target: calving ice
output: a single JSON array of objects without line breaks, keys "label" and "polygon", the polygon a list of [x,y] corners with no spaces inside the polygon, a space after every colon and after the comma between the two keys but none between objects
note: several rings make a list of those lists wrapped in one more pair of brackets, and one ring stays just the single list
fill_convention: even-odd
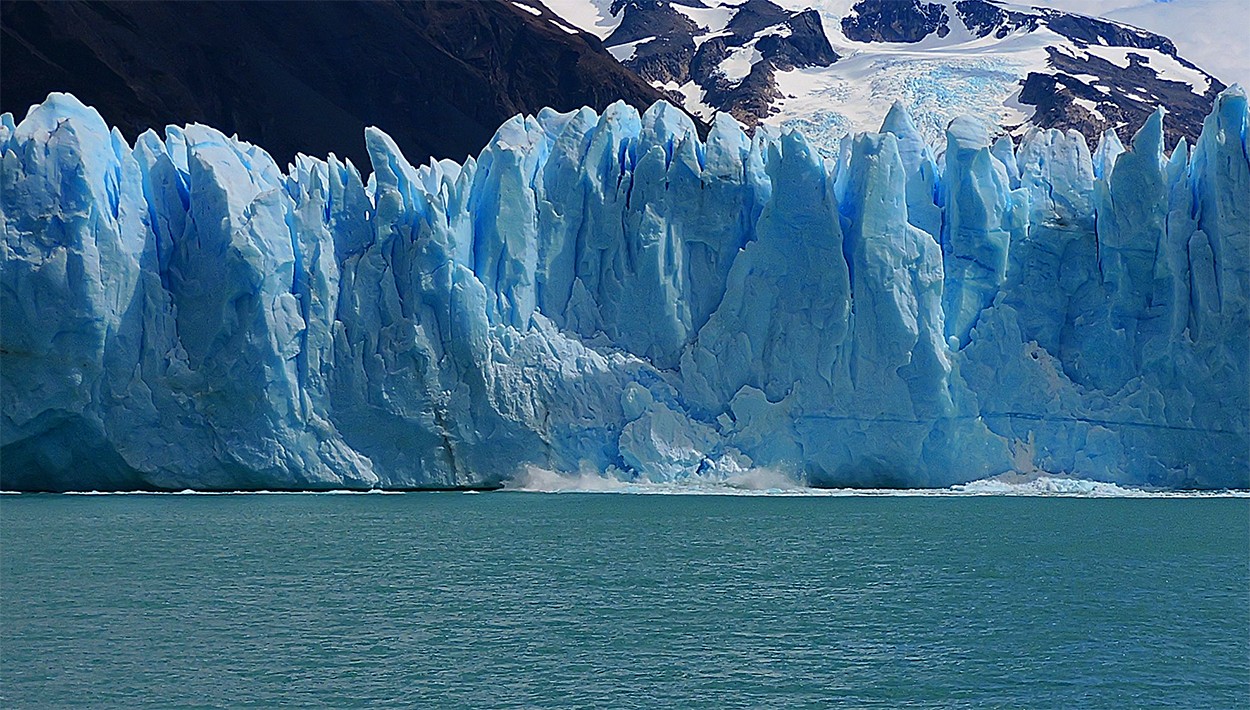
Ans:
[{"label": "calving ice", "polygon": [[948,486],[1008,472],[1069,474],[1119,484],[1196,488],[1250,487],[1250,169],[1246,94],[1236,87],[1221,94],[1196,143],[1165,150],[1162,112],[1147,119],[1127,149],[1109,132],[1092,155],[1080,133],[1033,129],[1015,146],[974,119],[955,119],[936,153],[901,107],[889,113],[881,133],[849,136],[828,161],[799,134],[762,126],[750,137],[722,114],[703,141],[687,115],[662,102],[641,115],[624,105],[510,119],[477,159],[412,167],[385,133],[367,131],[371,175],[346,161],[301,157],[284,172],[263,150],[201,125],[144,133],[133,146],[70,95],[53,94],[18,124],[7,114],[0,125],[4,258],[0,276],[0,489],[440,488],[490,484],[530,468],[662,481],[773,469],[821,486]]}]

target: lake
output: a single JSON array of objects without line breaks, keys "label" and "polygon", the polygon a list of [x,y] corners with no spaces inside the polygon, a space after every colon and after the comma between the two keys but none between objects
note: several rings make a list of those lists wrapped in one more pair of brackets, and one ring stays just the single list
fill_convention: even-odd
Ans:
[{"label": "lake", "polygon": [[92,707],[327,706],[718,708],[731,707],[1250,707],[1250,498],[1096,498],[891,496],[819,497],[515,493],[367,495],[6,495],[0,498],[0,704],[7,708]]}]

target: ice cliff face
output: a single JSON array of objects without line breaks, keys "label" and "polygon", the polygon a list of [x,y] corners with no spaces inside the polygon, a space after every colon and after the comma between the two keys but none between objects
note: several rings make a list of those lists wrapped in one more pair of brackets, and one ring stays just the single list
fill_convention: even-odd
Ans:
[{"label": "ice cliff face", "polygon": [[768,467],[798,474],[817,485],[948,485],[1011,470],[1041,470],[1131,484],[1195,487],[1250,487],[1250,172],[1246,95],[1235,88],[1222,94],[1197,143],[1164,153],[1161,113],[1149,119],[1126,150],[1111,133],[1092,156],[1079,133],[1034,130],[1015,148],[970,118],[952,123],[939,155],[922,141],[906,111],[892,110],[881,133],[847,138],[836,161],[825,161],[800,134],[760,129],[752,139],[721,115],[704,143],[686,115],[661,102],[642,115],[624,106],[511,119],[476,160],[411,166],[384,133],[366,135],[373,171],[366,180],[352,163],[303,157],[284,171],[261,150],[200,125],[143,134],[133,147],[71,95],[53,95],[20,123],[0,118],[0,212],[4,243],[0,286],[0,471],[5,489],[435,487],[491,484],[527,465],[669,479]]}]

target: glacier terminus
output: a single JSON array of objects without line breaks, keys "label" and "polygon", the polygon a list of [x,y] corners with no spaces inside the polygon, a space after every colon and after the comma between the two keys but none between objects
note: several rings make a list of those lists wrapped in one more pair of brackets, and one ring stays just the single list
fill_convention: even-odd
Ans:
[{"label": "glacier terminus", "polygon": [[929,146],[901,106],[889,112],[881,131],[844,138],[835,158],[824,158],[800,133],[761,125],[750,138],[732,118],[718,114],[705,138],[686,114],[661,101],[642,114],[626,106],[515,117],[474,158],[412,166],[385,133],[366,131],[371,173],[340,159],[300,156],[284,170],[261,149],[199,124],[143,133],[133,145],[73,95],[52,94],[20,121],[0,116],[0,489],[25,490],[433,488],[493,485],[527,467],[661,481],[773,468],[816,486],[947,486],[1008,472],[1048,472],[1122,484],[1183,488],[1250,488],[1250,159],[1246,94],[1237,86],[1221,93],[1195,144],[1164,145],[1163,111],[1153,114],[1125,146],[1110,130],[1092,153],[1078,132],[1032,129],[1015,145],[973,117],[950,122],[943,146]]}]

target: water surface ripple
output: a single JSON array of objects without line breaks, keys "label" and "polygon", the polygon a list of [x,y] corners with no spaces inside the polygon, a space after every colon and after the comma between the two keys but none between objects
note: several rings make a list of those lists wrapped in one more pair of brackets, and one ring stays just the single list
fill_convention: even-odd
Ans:
[{"label": "water surface ripple", "polygon": [[1250,707],[1250,499],[810,498],[445,493],[383,496],[5,496],[0,504],[1,705],[7,708],[330,706],[716,708],[739,707]]}]

